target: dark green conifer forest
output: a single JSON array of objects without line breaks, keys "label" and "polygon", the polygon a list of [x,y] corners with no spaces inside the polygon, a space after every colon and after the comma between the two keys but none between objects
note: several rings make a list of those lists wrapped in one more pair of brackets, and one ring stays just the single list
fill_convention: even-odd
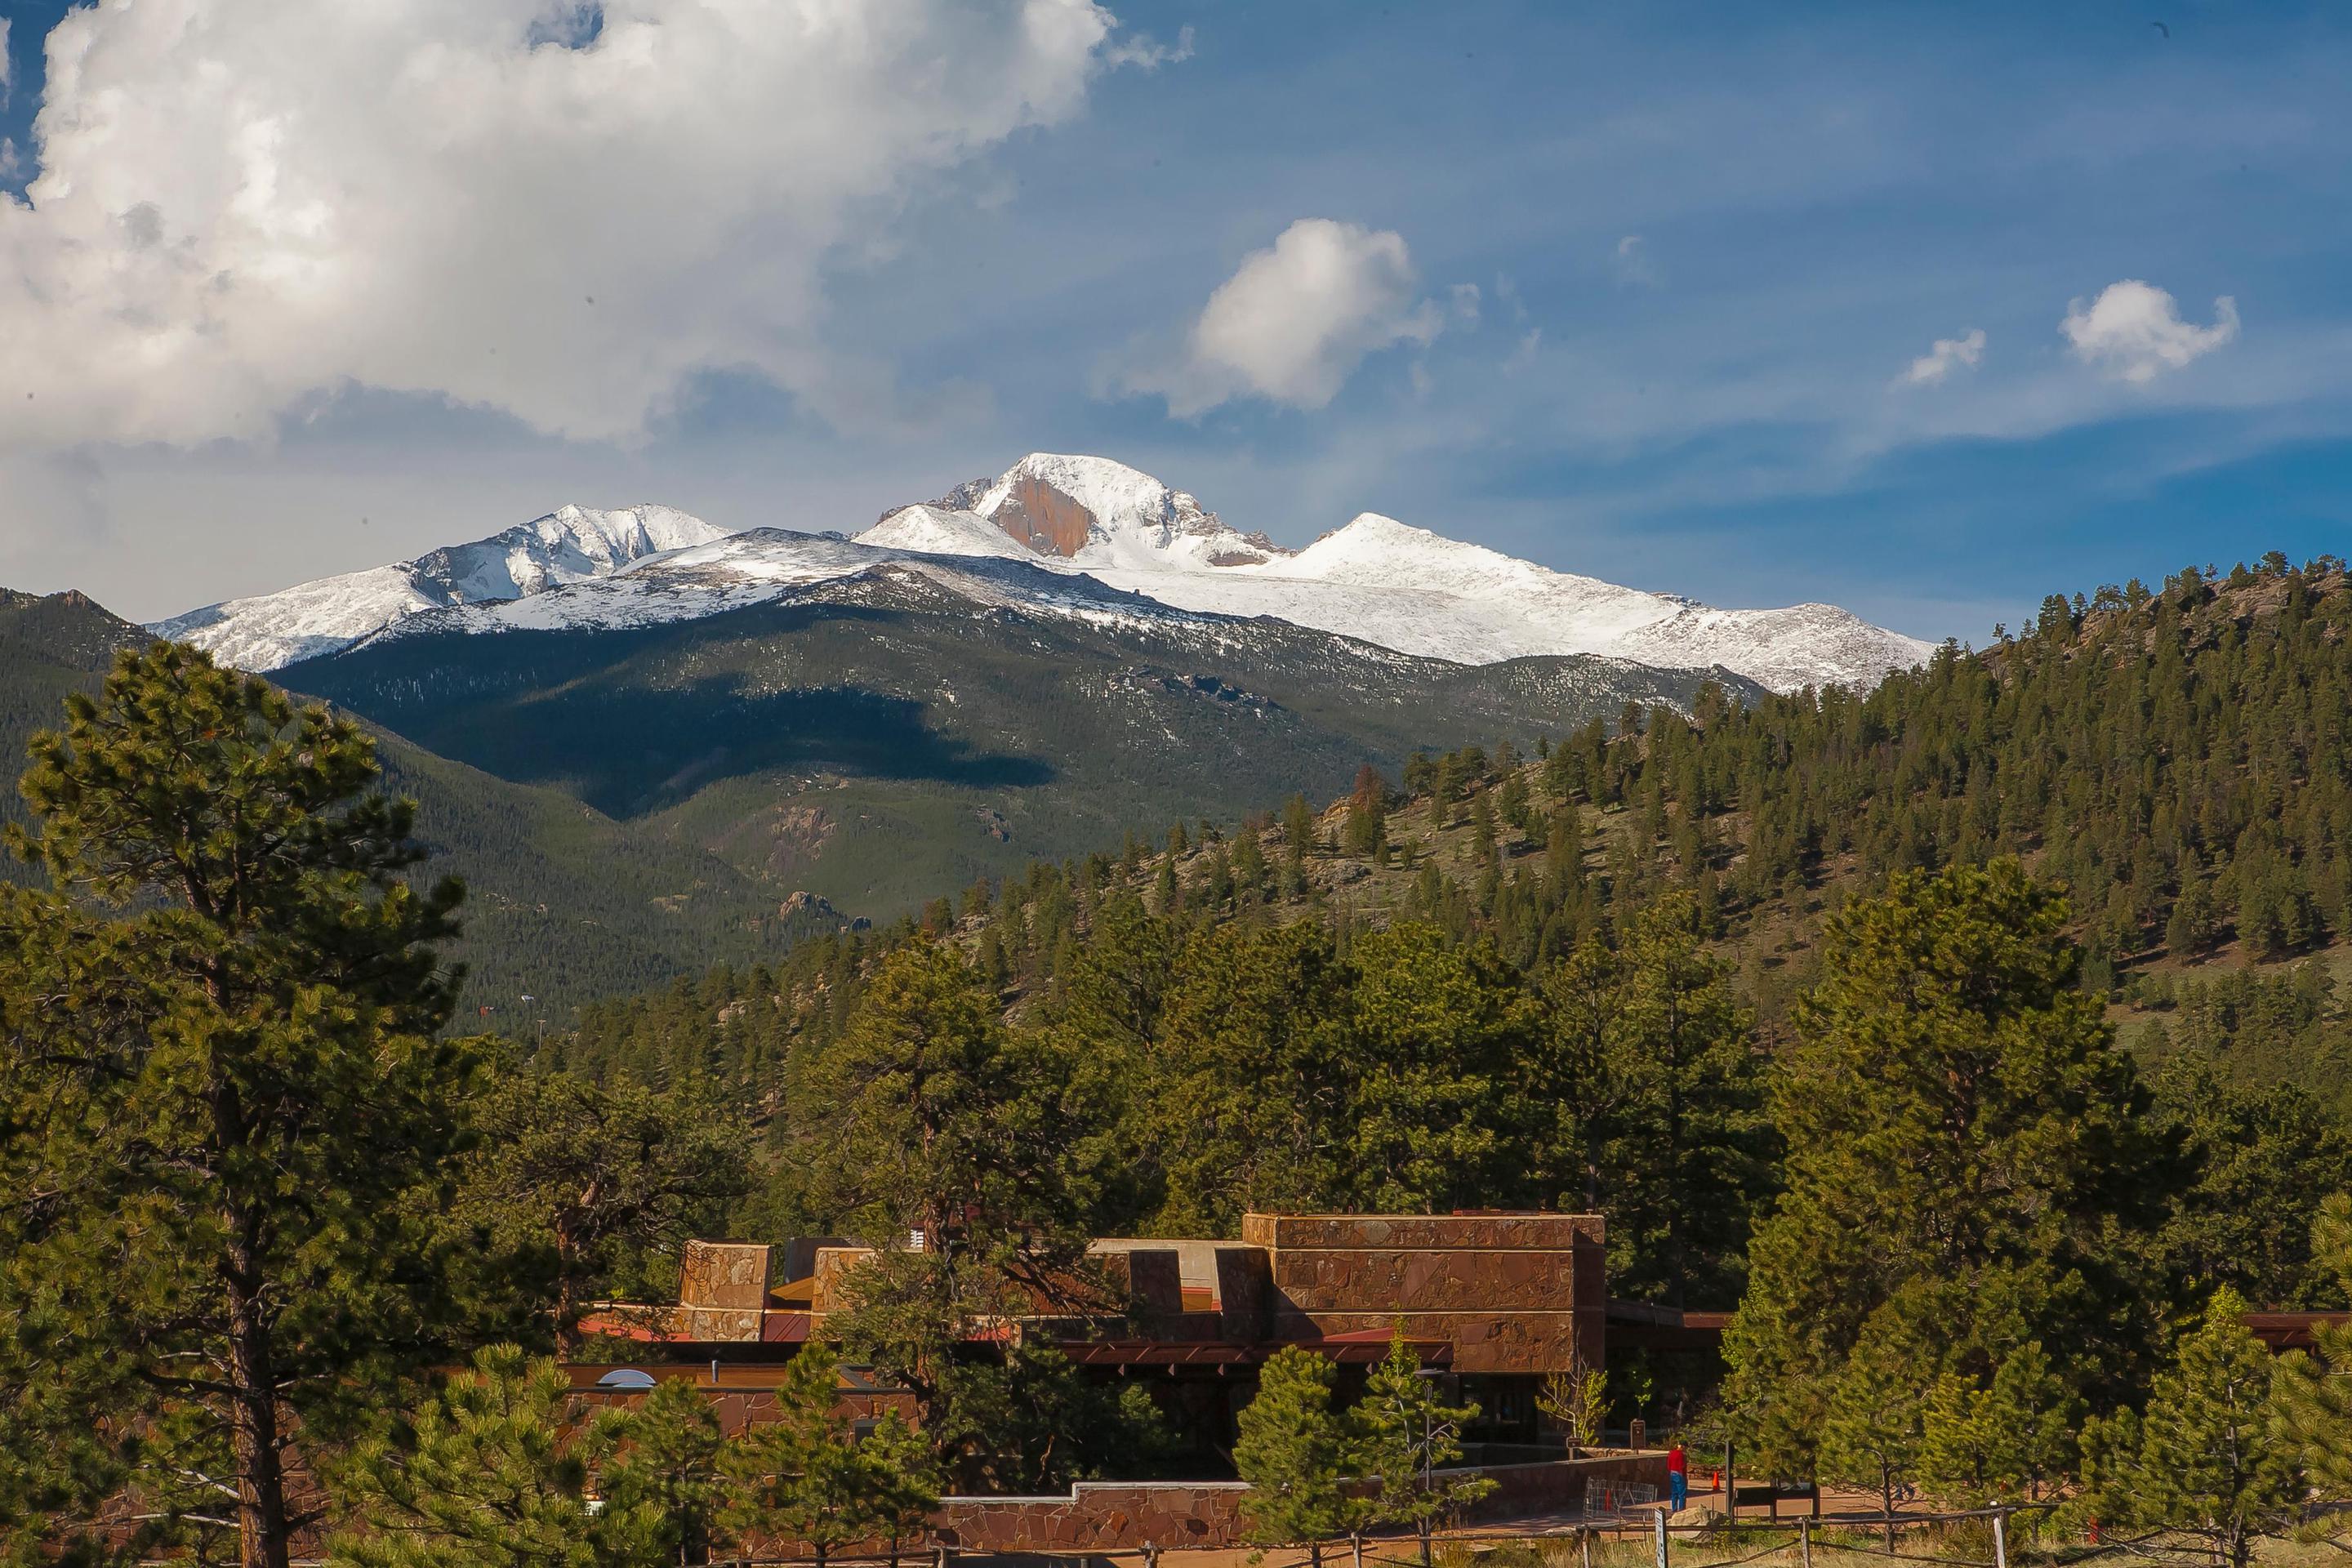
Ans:
[{"label": "dark green conifer forest", "polygon": [[[547,1048],[547,1064],[593,1078],[717,1086],[759,1120],[773,1163],[745,1224],[814,1220],[794,1194],[790,1150],[824,1107],[803,1089],[882,954],[925,937],[958,944],[1011,1019],[1068,1052],[1069,1114],[1102,1149],[1097,1224],[1108,1231],[1228,1231],[1249,1204],[1428,1207],[1543,1203],[1608,1211],[1618,1292],[1698,1306],[1738,1298],[1753,1220],[1774,1205],[1783,1158],[1765,1093],[1839,909],[1900,875],[2012,858],[2056,900],[2042,941],[2066,952],[2066,987],[2136,1059],[2139,1120],[2202,1152],[2161,1243],[2180,1271],[2282,1306],[2333,1300],[2333,1282],[2309,1261],[2308,1215],[2347,1173],[2347,1021],[2336,978],[2352,800],[2352,587],[2332,559],[2294,568],[2275,558],[2217,579],[2186,570],[2155,594],[2137,584],[2048,603],[2033,626],[1979,652],[1954,649],[1859,698],[1833,689],[1736,706],[1704,693],[1695,713],[1632,709],[1518,755],[1507,745],[1416,756],[1395,782],[1369,771],[1325,810],[1299,798],[1243,825],[1192,824],[935,901],[919,922],[813,941],[774,967],[718,970],[645,997],[592,1006]],[[1402,997],[1445,997],[1418,1016]]]}]

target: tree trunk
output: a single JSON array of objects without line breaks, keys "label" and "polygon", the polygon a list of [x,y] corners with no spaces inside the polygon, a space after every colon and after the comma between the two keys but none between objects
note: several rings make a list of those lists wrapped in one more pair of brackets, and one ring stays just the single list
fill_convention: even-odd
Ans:
[{"label": "tree trunk", "polygon": [[1895,1550],[1895,1535],[1893,1512],[1892,1466],[1882,1461],[1882,1499],[1885,1520],[1885,1548],[1891,1552]]},{"label": "tree trunk", "polygon": [[1322,1568],[1322,1544],[1318,1538],[1308,1542],[1310,1568]]},{"label": "tree trunk", "polygon": [[236,1390],[231,1415],[233,1448],[236,1472],[241,1568],[289,1568],[289,1536],[273,1348],[248,1263],[249,1252],[242,1246],[233,1247],[226,1272],[230,1330],[230,1382]]},{"label": "tree trunk", "polygon": [[1432,1568],[1432,1527],[1430,1521],[1424,1518],[1417,1522],[1418,1528],[1421,1568]]},{"label": "tree trunk", "polygon": [[577,1356],[582,1339],[578,1326],[581,1314],[575,1269],[575,1250],[567,1228],[560,1220],[557,1226],[557,1268],[555,1318],[556,1352],[560,1359],[571,1360]]},{"label": "tree trunk", "polygon": [[[260,1205],[224,1201],[215,1214],[227,1242],[216,1268],[226,1310],[232,1454],[236,1476],[241,1568],[288,1568],[290,1531],[287,1507],[278,1403],[278,1375],[261,1261],[268,1221]],[[244,1107],[233,1086],[217,1082],[208,1097],[213,1148],[224,1154],[246,1143],[250,1133]],[[226,977],[217,971],[207,977],[207,987],[216,1003],[226,999]]]}]

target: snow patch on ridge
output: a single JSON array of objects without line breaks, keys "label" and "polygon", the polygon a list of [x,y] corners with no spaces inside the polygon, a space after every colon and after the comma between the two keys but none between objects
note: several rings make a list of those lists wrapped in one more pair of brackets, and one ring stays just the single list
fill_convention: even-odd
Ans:
[{"label": "snow patch on ridge", "polygon": [[445,547],[409,561],[301,584],[280,592],[226,601],[148,626],[156,636],[194,644],[231,666],[261,672],[340,649],[414,615],[456,605],[537,596],[572,584],[604,577],[650,556],[724,538],[726,531],[674,508],[648,505],[604,511],[568,504],[541,518],[473,543]]}]

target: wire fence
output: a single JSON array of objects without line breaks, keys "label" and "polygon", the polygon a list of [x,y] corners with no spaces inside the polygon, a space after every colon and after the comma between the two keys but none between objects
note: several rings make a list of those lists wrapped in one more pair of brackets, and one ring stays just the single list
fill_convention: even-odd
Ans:
[{"label": "wire fence", "polygon": [[1658,1502],[1658,1489],[1653,1484],[1605,1480],[1596,1478],[1587,1480],[1584,1495],[1583,1517],[1587,1522],[1625,1520],[1634,1513],[1654,1509]]}]

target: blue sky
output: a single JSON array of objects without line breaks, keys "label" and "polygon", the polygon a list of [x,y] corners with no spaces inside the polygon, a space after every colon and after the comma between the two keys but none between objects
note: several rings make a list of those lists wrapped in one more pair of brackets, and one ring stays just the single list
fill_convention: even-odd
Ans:
[{"label": "blue sky", "polygon": [[[919,37],[858,98],[873,114],[824,134],[785,119],[714,142],[667,111],[550,164],[551,120],[509,175],[524,196],[577,180],[581,203],[512,232],[478,153],[436,161],[436,121],[303,98],[304,53],[230,24],[253,0],[173,0],[205,19],[224,73],[283,97],[291,170],[310,114],[320,145],[385,149],[391,244],[478,247],[469,271],[419,258],[403,312],[417,331],[322,351],[319,318],[236,317],[167,399],[108,369],[139,350],[106,342],[86,380],[44,386],[48,420],[0,433],[0,582],[86,588],[128,613],[150,616],[490,531],[558,504],[666,500],[730,526],[850,527],[1035,449],[1094,451],[1134,463],[1293,544],[1370,509],[1560,567],[1738,606],[1828,599],[1911,633],[1980,640],[2045,595],[2278,550],[2342,552],[2352,531],[2351,14],[2336,5],[1937,6],[1121,5],[1083,68],[1005,41],[990,9],[906,1],[900,21],[973,31],[934,57]],[[1199,367],[1211,297],[1302,220],[1332,220],[1357,250],[1391,236],[1328,395],[1285,393],[1253,343],[1281,314],[1242,317],[1235,370]],[[77,195],[0,216],[0,260],[100,183],[215,243],[179,193],[205,187],[212,98],[192,99],[164,143],[76,132]],[[33,177],[43,40],[63,5],[4,0],[15,81],[0,126]],[[457,353],[499,335],[539,279],[567,316],[489,374]],[[184,87],[198,57],[105,40],[89,66]],[[765,149],[871,174],[820,189]],[[1036,110],[999,122],[979,107],[1019,74]],[[194,294],[138,297],[148,332]],[[2168,293],[2170,306],[2103,293],[2130,279]],[[452,11],[408,0],[425,34]],[[1942,370],[1906,379],[1946,341]]]}]

